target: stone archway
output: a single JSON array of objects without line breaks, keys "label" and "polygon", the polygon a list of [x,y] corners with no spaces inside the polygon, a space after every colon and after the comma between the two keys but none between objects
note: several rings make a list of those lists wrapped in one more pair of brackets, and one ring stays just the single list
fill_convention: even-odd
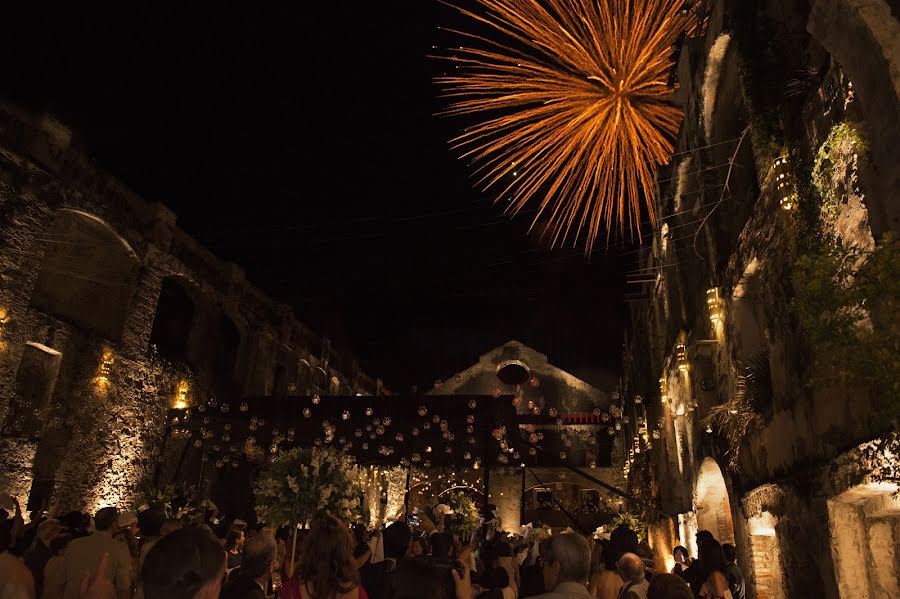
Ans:
[{"label": "stone archway", "polygon": [[189,355],[189,340],[197,310],[194,298],[189,288],[190,281],[179,275],[163,277],[150,336],[150,344],[154,346],[159,355],[175,363],[190,364]]},{"label": "stone archway", "polygon": [[730,502],[727,488],[721,469],[714,459],[706,457],[701,464],[694,491],[693,499],[697,530],[709,530],[720,543],[734,543],[734,530]]},{"label": "stone archway", "polygon": [[106,222],[86,212],[68,209],[58,211],[46,237],[46,249],[31,301],[32,306],[40,311],[114,341],[120,338],[137,280],[140,262],[132,247]]}]

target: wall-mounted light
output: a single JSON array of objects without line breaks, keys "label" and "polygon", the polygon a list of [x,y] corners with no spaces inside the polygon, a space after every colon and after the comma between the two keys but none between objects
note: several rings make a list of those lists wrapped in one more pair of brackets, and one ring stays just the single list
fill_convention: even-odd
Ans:
[{"label": "wall-mounted light", "polygon": [[103,350],[95,379],[95,380],[103,389],[109,384],[111,376],[112,368],[114,363],[115,357],[112,351],[108,348]]},{"label": "wall-mounted light", "polygon": [[710,320],[715,328],[723,319],[723,309],[722,302],[720,298],[719,287],[708,289],[706,293],[707,297],[707,306]]},{"label": "wall-mounted light", "polygon": [[676,358],[677,366],[680,372],[685,373],[688,369],[688,363],[687,356],[686,347],[684,343],[677,343],[676,346]]},{"label": "wall-mounted light", "polygon": [[799,200],[795,181],[787,157],[781,156],[774,160],[775,185],[780,207],[784,210],[791,211],[796,208]]},{"label": "wall-mounted light", "polygon": [[189,382],[182,380],[178,384],[174,406],[177,409],[183,409],[188,407],[188,394],[190,389]]}]

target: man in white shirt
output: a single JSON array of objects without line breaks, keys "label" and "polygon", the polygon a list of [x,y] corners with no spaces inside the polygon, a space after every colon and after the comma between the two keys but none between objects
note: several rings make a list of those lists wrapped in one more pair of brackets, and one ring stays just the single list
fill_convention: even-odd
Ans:
[{"label": "man in white shirt", "polygon": [[94,518],[95,532],[89,536],[73,540],[69,545],[65,554],[65,582],[64,599],[78,599],[80,595],[80,587],[86,573],[92,578],[96,576],[97,571],[104,554],[108,554],[110,577],[115,587],[117,599],[130,599],[133,578],[131,557],[125,544],[113,539],[112,532],[117,529],[118,513],[115,508],[107,507],[98,511]]},{"label": "man in white shirt", "polygon": [[586,586],[590,572],[591,546],[585,537],[577,533],[564,533],[551,538],[548,553],[544,556],[543,573],[545,589],[551,590],[534,599],[587,599],[592,597]]}]

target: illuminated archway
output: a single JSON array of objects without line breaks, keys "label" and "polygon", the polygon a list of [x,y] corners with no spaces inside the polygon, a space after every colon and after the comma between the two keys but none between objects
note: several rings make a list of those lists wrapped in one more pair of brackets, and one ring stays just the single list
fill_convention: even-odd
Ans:
[{"label": "illuminated archway", "polygon": [[720,543],[734,543],[734,532],[731,508],[726,485],[721,469],[714,459],[706,457],[701,464],[694,492],[694,510],[696,514],[696,522],[697,530],[709,530]]}]

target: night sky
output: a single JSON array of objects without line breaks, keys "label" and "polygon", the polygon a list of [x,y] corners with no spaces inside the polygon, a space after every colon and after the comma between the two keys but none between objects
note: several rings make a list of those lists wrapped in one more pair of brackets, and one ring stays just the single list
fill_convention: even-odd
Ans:
[{"label": "night sky", "polygon": [[514,337],[548,355],[552,362],[591,381],[603,382],[603,371],[616,372],[621,361],[625,256],[601,247],[587,262],[581,248],[550,251],[528,233],[529,216],[509,221],[485,194],[471,188],[467,165],[452,154],[446,142],[465,124],[433,116],[442,105],[431,79],[446,67],[428,56],[456,41],[437,26],[459,25],[459,18],[435,0],[397,0],[390,2],[295,4],[276,8],[243,3],[231,10],[220,4],[186,10],[181,4],[152,3],[143,10],[68,4],[7,19],[0,43],[4,58],[3,95],[35,109],[48,109],[73,127],[75,138],[107,169],[148,200],[162,202],[177,212],[179,225],[220,256],[244,266],[250,280],[274,298],[293,306],[302,321],[357,354],[363,368],[396,390],[425,387],[472,364],[480,354]]}]

